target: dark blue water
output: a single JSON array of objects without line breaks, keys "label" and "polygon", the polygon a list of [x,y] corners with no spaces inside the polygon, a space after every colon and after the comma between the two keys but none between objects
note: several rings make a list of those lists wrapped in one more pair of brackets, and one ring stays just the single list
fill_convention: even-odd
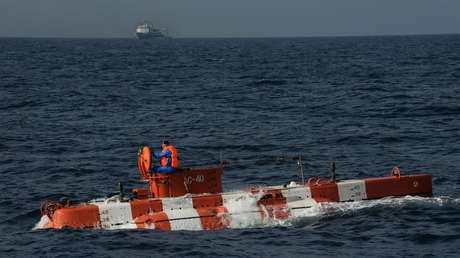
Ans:
[{"label": "dark blue water", "polygon": [[[360,37],[284,39],[179,39],[151,42],[123,39],[0,39],[0,231],[0,257],[44,256],[146,257],[153,256],[235,256],[287,257],[314,256],[445,257],[458,255],[460,241],[460,36],[440,36]],[[31,230],[40,219],[39,207],[42,201],[67,196],[78,202],[111,195],[116,192],[118,182],[123,182],[126,189],[143,187],[137,167],[137,147],[143,143],[159,150],[162,139],[168,139],[180,152],[182,166],[212,166],[217,164],[221,151],[225,160],[247,161],[302,154],[307,176],[329,176],[329,163],[335,160],[339,179],[387,176],[397,164],[403,174],[427,173],[433,176],[434,199],[409,198],[336,205],[313,217],[256,228],[192,232],[187,231],[167,232],[148,230]],[[270,162],[243,163],[225,169],[224,188],[230,190],[259,185],[280,185],[299,178],[296,164]]]}]

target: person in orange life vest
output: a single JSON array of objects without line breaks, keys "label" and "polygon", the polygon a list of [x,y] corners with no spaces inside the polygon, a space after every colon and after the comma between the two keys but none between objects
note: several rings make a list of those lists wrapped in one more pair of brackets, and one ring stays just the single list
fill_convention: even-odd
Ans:
[{"label": "person in orange life vest", "polygon": [[175,172],[178,167],[179,167],[178,162],[178,155],[176,150],[171,144],[170,146],[168,141],[163,141],[162,147],[162,151],[158,153],[153,153],[156,159],[157,158],[161,158],[160,165],[161,166],[155,166],[153,169],[154,173],[161,173],[163,174]]}]

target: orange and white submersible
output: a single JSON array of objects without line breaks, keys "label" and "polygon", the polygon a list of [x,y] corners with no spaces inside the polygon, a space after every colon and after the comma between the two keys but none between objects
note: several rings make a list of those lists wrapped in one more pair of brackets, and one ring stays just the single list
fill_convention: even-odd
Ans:
[{"label": "orange and white submersible", "polygon": [[377,178],[345,180],[338,180],[326,178],[311,178],[305,183],[302,175],[302,182],[291,182],[290,184],[246,189],[240,191],[222,192],[222,183],[223,165],[211,168],[183,168],[168,174],[150,174],[151,155],[149,147],[143,147],[138,162],[143,181],[148,182],[148,189],[134,189],[131,198],[126,198],[121,190],[119,195],[106,199],[100,199],[78,204],[72,204],[68,201],[59,202],[46,200],[41,207],[42,218],[38,228],[78,228],[101,229],[143,228],[166,230],[211,230],[240,227],[239,220],[249,219],[257,224],[263,224],[264,220],[271,219],[285,220],[292,217],[302,217],[323,202],[345,202],[377,199],[387,197],[400,197],[408,195],[426,197],[432,197],[432,180],[430,175],[424,174],[402,176],[397,166],[393,168],[390,176]]}]

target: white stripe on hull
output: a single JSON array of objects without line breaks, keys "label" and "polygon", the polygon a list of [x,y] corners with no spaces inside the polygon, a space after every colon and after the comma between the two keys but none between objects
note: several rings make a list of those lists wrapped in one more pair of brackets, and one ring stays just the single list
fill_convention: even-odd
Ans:
[{"label": "white stripe on hull", "polygon": [[366,191],[365,182],[364,180],[348,180],[341,182],[337,183],[340,202],[347,201],[357,201],[365,199],[367,199],[367,195]]},{"label": "white stripe on hull", "polygon": [[105,229],[118,229],[137,228],[134,222],[132,217],[131,206],[129,202],[111,201],[113,202],[98,202],[94,203],[99,207],[99,213],[101,221],[101,227]]},{"label": "white stripe on hull", "polygon": [[292,217],[300,217],[307,216],[311,215],[311,212],[317,208],[317,202],[311,199],[311,194],[310,187],[300,187],[296,188],[293,188],[281,190],[284,198],[285,196],[287,205]]},{"label": "white stripe on hull", "polygon": [[168,198],[162,199],[163,210],[167,215],[171,226],[171,230],[202,230],[201,220],[199,215],[197,211],[193,207],[193,201],[191,197],[180,197],[176,198]]}]

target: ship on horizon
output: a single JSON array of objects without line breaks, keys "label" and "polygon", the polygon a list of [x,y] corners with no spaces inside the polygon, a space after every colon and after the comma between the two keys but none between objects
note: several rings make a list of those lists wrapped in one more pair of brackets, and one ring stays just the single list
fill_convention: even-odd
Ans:
[{"label": "ship on horizon", "polygon": [[136,37],[141,40],[146,39],[165,38],[169,37],[168,36],[166,30],[167,29],[158,29],[154,28],[152,24],[149,22],[145,21],[141,24],[137,25],[136,32]]}]

